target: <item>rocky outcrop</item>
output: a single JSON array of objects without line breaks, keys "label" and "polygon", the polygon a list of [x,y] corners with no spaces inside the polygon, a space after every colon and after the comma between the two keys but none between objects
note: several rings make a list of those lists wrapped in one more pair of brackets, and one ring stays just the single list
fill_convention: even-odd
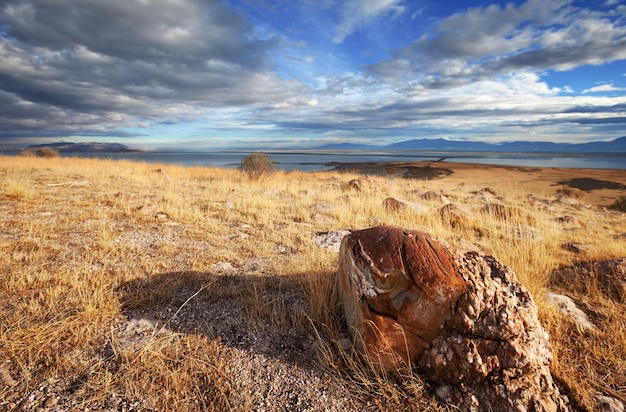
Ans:
[{"label": "rocky outcrop", "polygon": [[518,282],[514,273],[492,257],[473,252],[462,255],[425,233],[393,227],[378,227],[352,233],[344,238],[340,251],[339,281],[347,323],[354,337],[356,346],[388,371],[404,364],[416,365],[432,383],[437,395],[444,403],[453,404],[466,411],[496,410],[501,411],[527,410],[544,411],[567,410],[550,373],[551,349],[547,334],[538,322],[536,306],[528,291]]},{"label": "rocky outcrop", "polygon": [[388,226],[382,226],[351,233],[343,239],[340,250],[340,287],[346,319],[358,347],[365,349],[372,358],[388,371],[411,363],[423,352],[438,333],[446,318],[451,315],[454,305],[465,289],[465,283],[459,272],[456,261],[451,253],[436,241],[422,233]]}]

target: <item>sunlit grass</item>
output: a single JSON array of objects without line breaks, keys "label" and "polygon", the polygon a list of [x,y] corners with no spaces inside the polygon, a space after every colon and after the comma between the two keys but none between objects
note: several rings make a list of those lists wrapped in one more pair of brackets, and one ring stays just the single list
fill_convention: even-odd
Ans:
[{"label": "sunlit grass", "polygon": [[[555,351],[553,374],[567,387],[575,401],[592,411],[597,391],[626,401],[626,348],[625,302],[612,301],[595,288],[583,294],[558,284],[556,292],[569,294],[595,313],[597,332],[581,332],[545,298],[552,270],[577,259],[592,260],[626,256],[626,240],[612,236],[626,232],[626,220],[623,213],[584,206],[585,194],[575,194],[580,206],[556,202],[556,188],[538,187],[529,193],[529,183],[428,181],[375,177],[376,188],[360,192],[347,188],[346,183],[357,175],[336,173],[277,172],[257,182],[234,170],[87,159],[1,157],[0,174],[4,183],[0,188],[0,234],[10,240],[0,243],[0,357],[19,385],[0,385],[0,405],[20,405],[43,381],[69,379],[77,405],[86,406],[112,397],[134,399],[144,407],[160,410],[241,410],[251,402],[249,393],[234,390],[228,371],[237,355],[235,348],[201,333],[182,332],[164,336],[154,335],[140,350],[121,341],[118,332],[130,311],[166,304],[182,307],[186,301],[177,301],[180,290],[187,287],[199,297],[213,301],[239,299],[244,309],[237,315],[246,328],[292,330],[311,336],[317,349],[317,366],[340,377],[359,399],[368,399],[378,410],[402,410],[409,402],[424,410],[440,410],[417,371],[406,370],[394,375],[372,369],[347,343],[335,281],[337,254],[317,246],[310,240],[319,232],[340,229],[354,230],[386,223],[426,231],[464,250],[474,246],[511,267],[533,295]],[[449,201],[469,211],[460,226],[442,218],[438,212],[444,202],[422,200],[418,193],[430,190],[444,193]],[[431,207],[431,211],[387,211],[382,201],[389,196]],[[307,305],[301,312],[291,311],[280,297],[269,292],[270,287],[301,294]],[[251,276],[247,283],[216,282],[216,264],[229,262],[238,276]],[[587,253],[578,256],[562,248],[562,244],[574,241],[593,246]],[[503,217],[484,212],[485,203],[501,204],[513,211]],[[572,216],[576,222],[569,228],[556,220],[563,216]],[[496,195],[480,194],[487,185]]]}]

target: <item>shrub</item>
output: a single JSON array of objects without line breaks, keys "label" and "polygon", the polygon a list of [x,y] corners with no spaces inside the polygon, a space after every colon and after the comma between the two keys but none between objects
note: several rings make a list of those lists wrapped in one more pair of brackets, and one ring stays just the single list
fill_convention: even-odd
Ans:
[{"label": "shrub", "polygon": [[60,155],[58,151],[52,148],[48,147],[35,148],[37,149],[30,148],[24,149],[20,151],[19,155],[27,157],[39,157],[50,158],[59,157]]},{"label": "shrub", "polygon": [[276,171],[276,166],[274,161],[267,155],[261,151],[250,154],[243,158],[238,169],[246,174],[251,179],[258,180],[263,177],[266,177],[272,174]]},{"label": "shrub", "polygon": [[610,209],[617,210],[622,212],[626,212],[626,196],[620,196],[614,203],[609,206]]},{"label": "shrub", "polygon": [[571,198],[577,199],[581,199],[584,197],[585,193],[584,191],[578,188],[574,187],[563,187],[558,189],[557,189],[556,193],[561,196],[565,196]]}]

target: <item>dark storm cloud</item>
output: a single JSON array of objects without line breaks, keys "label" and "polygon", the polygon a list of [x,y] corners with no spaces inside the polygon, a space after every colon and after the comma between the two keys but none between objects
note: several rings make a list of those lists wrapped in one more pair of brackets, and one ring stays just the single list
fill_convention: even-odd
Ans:
[{"label": "dark storm cloud", "polygon": [[[73,133],[86,124],[85,117],[94,116],[100,127],[134,126],[143,120],[173,118],[185,111],[193,112],[195,108],[253,104],[289,94],[293,86],[268,73],[268,51],[278,44],[275,38],[258,39],[249,23],[221,2],[200,0],[165,1],[121,0],[77,0],[60,2],[43,0],[7,0],[0,7],[0,90],[11,97],[0,113],[0,123],[9,126],[21,117],[35,123],[42,119],[34,117],[39,112],[47,113],[48,120],[63,118],[63,122],[51,121],[50,126]],[[17,130],[28,123],[15,124]]]}]

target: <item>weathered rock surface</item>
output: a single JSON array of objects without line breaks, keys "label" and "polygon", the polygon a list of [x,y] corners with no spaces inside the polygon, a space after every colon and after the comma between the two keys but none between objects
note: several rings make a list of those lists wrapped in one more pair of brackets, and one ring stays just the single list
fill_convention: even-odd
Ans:
[{"label": "weathered rock surface", "polygon": [[366,348],[370,355],[386,369],[391,370],[415,360],[427,347],[440,330],[446,317],[451,314],[455,303],[464,290],[465,282],[459,273],[456,261],[451,253],[436,241],[423,233],[386,226],[381,226],[355,232],[343,238],[340,250],[340,286],[347,323],[361,348]]},{"label": "weathered rock surface", "polygon": [[549,368],[552,354],[547,334],[538,322],[536,306],[528,291],[518,282],[514,273],[492,257],[473,252],[462,255],[424,233],[393,227],[378,227],[351,233],[341,244],[339,280],[347,322],[359,348],[368,352],[371,358],[388,370],[409,362],[417,366],[431,381],[437,395],[444,403],[453,404],[466,411],[496,410],[501,411],[564,411],[567,407],[552,379]]},{"label": "weathered rock surface", "polygon": [[562,313],[570,318],[580,329],[596,330],[596,327],[586,314],[576,304],[569,296],[552,293],[549,293],[547,296],[550,301],[557,306]]}]

